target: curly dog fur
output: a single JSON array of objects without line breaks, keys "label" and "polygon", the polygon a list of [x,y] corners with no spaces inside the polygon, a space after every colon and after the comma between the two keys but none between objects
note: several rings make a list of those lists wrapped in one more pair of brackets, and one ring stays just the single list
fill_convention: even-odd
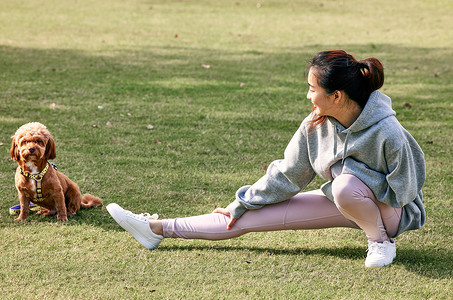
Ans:
[{"label": "curly dog fur", "polygon": [[30,201],[34,202],[43,208],[39,213],[46,215],[52,215],[56,213],[58,221],[67,221],[69,216],[75,215],[80,208],[96,207],[102,204],[102,200],[100,198],[87,194],[82,195],[77,184],[72,181],[66,176],[52,167],[49,167],[47,171],[41,179],[42,193],[41,191],[42,198],[38,199],[37,189],[37,181],[29,177],[29,174],[39,175],[45,168],[48,164],[48,160],[53,160],[56,156],[55,142],[51,134],[43,124],[36,122],[32,122],[21,126],[12,137],[12,144],[10,153],[12,160],[17,161],[18,165],[15,176],[15,182],[19,197],[21,208],[20,215],[15,219],[19,221],[27,219],[29,213]]}]

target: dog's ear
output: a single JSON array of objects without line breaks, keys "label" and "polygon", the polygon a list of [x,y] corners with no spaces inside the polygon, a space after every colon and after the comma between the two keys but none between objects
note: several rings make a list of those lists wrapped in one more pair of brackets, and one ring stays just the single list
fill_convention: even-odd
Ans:
[{"label": "dog's ear", "polygon": [[12,144],[10,152],[11,158],[14,161],[19,161],[20,159],[20,155],[18,147],[16,143],[16,139],[14,135],[12,138]]},{"label": "dog's ear", "polygon": [[53,137],[51,136],[47,142],[46,146],[46,150],[45,155],[48,160],[51,160],[56,158],[56,152],[55,143]]}]

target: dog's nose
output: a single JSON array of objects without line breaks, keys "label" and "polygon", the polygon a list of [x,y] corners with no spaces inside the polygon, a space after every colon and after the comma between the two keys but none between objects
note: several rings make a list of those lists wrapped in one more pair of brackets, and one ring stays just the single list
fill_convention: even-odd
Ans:
[{"label": "dog's nose", "polygon": [[29,152],[32,153],[34,153],[35,149],[36,148],[32,147],[30,149],[29,147]]}]

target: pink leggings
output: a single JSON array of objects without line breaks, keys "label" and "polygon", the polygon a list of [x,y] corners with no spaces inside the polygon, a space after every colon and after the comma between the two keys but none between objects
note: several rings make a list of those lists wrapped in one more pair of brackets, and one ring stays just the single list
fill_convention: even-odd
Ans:
[{"label": "pink leggings", "polygon": [[256,232],[286,230],[317,229],[336,227],[361,228],[366,234],[368,239],[372,241],[381,242],[395,236],[401,217],[401,208],[394,208],[380,202],[375,197],[371,190],[355,176],[347,174],[343,174],[334,179],[332,189],[334,197],[334,202],[330,201],[320,190],[305,192],[296,195],[288,200],[275,204],[265,206],[260,209],[246,211],[236,222],[230,231],[226,229],[230,217],[217,213],[189,217],[163,220],[163,237],[170,238],[220,240],[234,238],[250,232]]}]

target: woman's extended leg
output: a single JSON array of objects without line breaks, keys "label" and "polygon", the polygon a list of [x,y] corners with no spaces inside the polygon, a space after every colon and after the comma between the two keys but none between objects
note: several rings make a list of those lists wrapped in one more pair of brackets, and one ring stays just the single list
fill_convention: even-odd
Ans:
[{"label": "woman's extended leg", "polygon": [[135,214],[122,208],[113,202],[105,207],[117,223],[131,234],[144,246],[149,249],[155,249],[164,237],[169,238],[201,239],[214,240],[230,239],[251,232],[306,229],[317,229],[335,227],[342,227],[359,228],[356,224],[343,216],[334,203],[327,198],[321,191],[317,190],[296,195],[290,199],[277,204],[269,205],[257,210],[250,210],[244,213],[242,217],[236,221],[232,229],[228,230],[229,217],[223,214],[215,213],[183,218],[156,220],[148,214]]},{"label": "woman's extended leg", "polygon": [[[163,236],[169,238],[200,239],[215,240],[230,239],[251,232],[273,231],[280,230],[317,229],[335,227],[344,227],[359,228],[358,226],[343,216],[332,201],[331,201],[319,190],[315,191],[305,192],[297,195],[286,201],[276,204],[265,206],[257,210],[249,210],[240,218],[236,222],[231,230],[227,230],[226,228],[229,221],[229,217],[219,213],[215,213],[192,217],[161,220]],[[154,231],[160,231],[160,226],[159,221],[150,221]],[[153,225],[156,226],[154,230]]]}]

